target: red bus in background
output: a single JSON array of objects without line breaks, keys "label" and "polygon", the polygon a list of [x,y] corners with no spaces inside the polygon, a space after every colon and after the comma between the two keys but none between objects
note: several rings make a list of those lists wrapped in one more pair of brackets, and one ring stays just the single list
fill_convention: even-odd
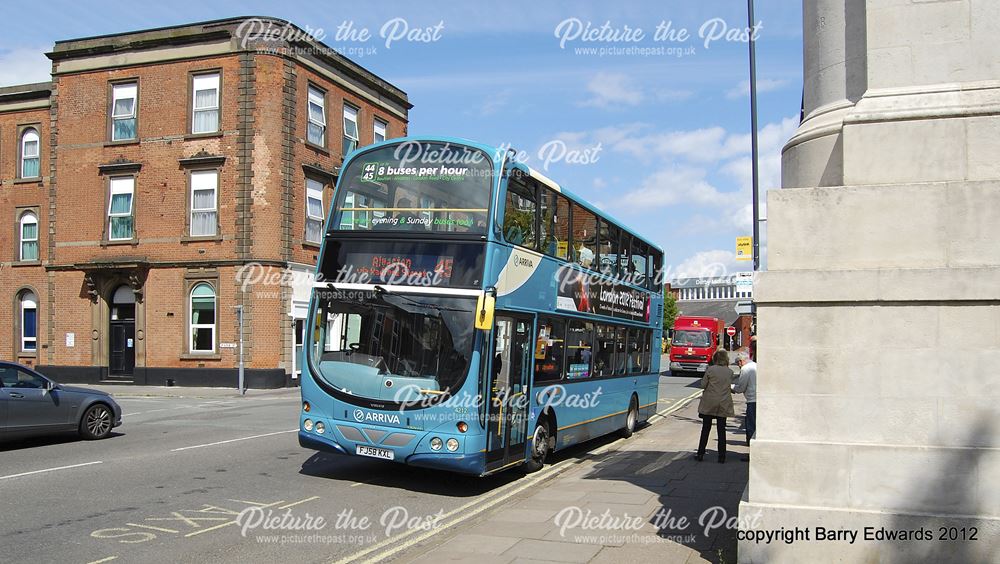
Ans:
[{"label": "red bus in background", "polygon": [[722,319],[711,317],[689,316],[678,316],[675,321],[673,329],[673,336],[669,354],[669,367],[672,374],[687,372],[704,373],[715,351],[721,346],[724,323]]}]

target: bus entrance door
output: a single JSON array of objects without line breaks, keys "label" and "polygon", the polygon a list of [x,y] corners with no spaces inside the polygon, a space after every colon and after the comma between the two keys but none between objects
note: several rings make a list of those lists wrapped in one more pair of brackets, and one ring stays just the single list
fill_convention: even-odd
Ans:
[{"label": "bus entrance door", "polygon": [[489,389],[490,399],[488,425],[488,440],[486,456],[486,470],[491,471],[524,461],[528,418],[529,390],[532,350],[532,320],[528,317],[515,316],[498,312],[495,319],[493,355],[490,373],[491,377]]}]

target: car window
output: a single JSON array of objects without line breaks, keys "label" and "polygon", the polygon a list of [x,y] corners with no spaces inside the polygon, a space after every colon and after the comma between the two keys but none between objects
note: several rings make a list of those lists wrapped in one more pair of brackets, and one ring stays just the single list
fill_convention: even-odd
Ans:
[{"label": "car window", "polygon": [[0,366],[0,387],[12,387],[17,381],[16,369],[12,367]]},{"label": "car window", "polygon": [[33,373],[20,369],[9,367],[1,368],[2,372],[2,379],[4,387],[19,388],[44,388],[46,380]]}]

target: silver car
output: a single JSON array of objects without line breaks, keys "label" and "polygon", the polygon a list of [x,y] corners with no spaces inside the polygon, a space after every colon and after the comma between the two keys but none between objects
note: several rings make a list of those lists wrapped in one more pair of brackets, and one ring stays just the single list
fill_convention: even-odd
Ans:
[{"label": "silver car", "polygon": [[78,432],[83,438],[92,440],[106,438],[114,427],[122,423],[122,409],[108,393],[99,390],[58,384],[30,368],[16,363],[0,361],[0,440],[65,432]]}]

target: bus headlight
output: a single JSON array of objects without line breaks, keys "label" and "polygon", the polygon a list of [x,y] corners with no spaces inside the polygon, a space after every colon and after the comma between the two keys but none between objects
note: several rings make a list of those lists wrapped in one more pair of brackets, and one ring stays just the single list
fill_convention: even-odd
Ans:
[{"label": "bus headlight", "polygon": [[468,425],[464,422],[458,422],[457,424],[457,428],[460,433],[466,433],[468,429]]},{"label": "bus headlight", "polygon": [[309,403],[310,402],[304,401],[302,405],[302,407],[303,411],[307,413],[311,411],[311,407]]},{"label": "bus headlight", "polygon": [[457,451],[459,447],[459,443],[457,439],[453,438],[448,438],[446,445],[448,450],[452,452]]},{"label": "bus headlight", "polygon": [[325,427],[324,423],[320,422],[316,422],[315,425],[315,429],[317,433],[321,434],[325,433]]},{"label": "bus headlight", "polygon": [[433,437],[430,441],[430,445],[431,449],[435,451],[439,451],[442,447],[442,440],[437,437]]},{"label": "bus headlight", "polygon": [[303,428],[307,431],[312,431],[313,429],[313,421],[309,419],[305,419],[303,422]]}]

